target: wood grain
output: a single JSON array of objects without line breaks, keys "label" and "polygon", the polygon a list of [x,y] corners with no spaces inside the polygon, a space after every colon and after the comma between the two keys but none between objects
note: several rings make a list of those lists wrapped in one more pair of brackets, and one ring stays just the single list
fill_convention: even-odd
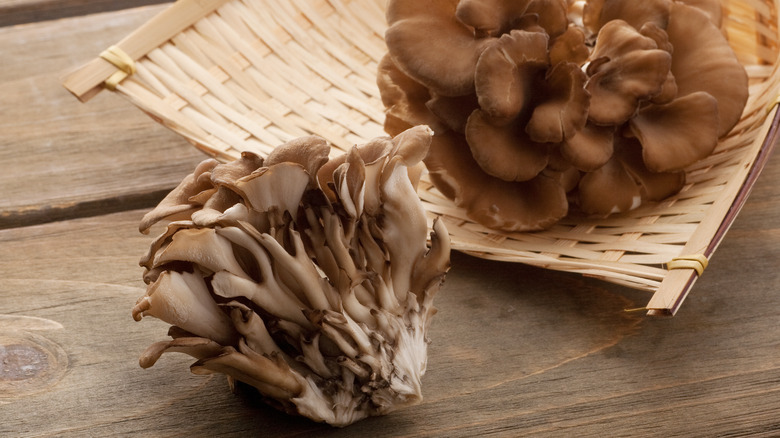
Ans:
[{"label": "wood grain", "polygon": [[3,67],[0,71],[0,159],[0,187],[4,188],[0,201],[0,229],[45,221],[151,206],[203,157],[178,136],[155,123],[133,106],[114,96],[99,97],[88,105],[81,104],[61,86],[60,79],[68,71],[82,64],[162,9],[158,6],[38,24],[0,29],[0,53],[4,54]]},{"label": "wood grain", "polygon": [[101,12],[114,11],[134,7],[170,2],[172,0],[0,0],[0,26],[16,25],[26,23],[43,21],[76,16]]},{"label": "wood grain", "polygon": [[[139,369],[136,358],[146,345],[165,336],[166,326],[155,319],[133,322],[129,310],[144,290],[137,261],[153,237],[138,234],[135,227],[143,211],[129,212],[0,231],[0,314],[54,321],[63,327],[43,330],[20,328],[56,343],[68,354],[68,368],[59,382],[44,392],[0,399],[0,431],[25,436],[112,435],[144,431],[157,436],[223,434],[227,436],[262,432],[276,437],[314,433],[343,436],[395,436],[556,435],[601,436],[605,433],[653,435],[684,434],[725,434],[776,428],[780,385],[779,344],[777,336],[780,275],[776,271],[778,232],[778,223],[757,224],[746,215],[738,219],[734,238],[727,238],[689,302],[674,319],[652,319],[622,311],[642,301],[644,294],[572,275],[454,255],[453,268],[437,301],[439,312],[432,328],[429,370],[423,381],[426,400],[420,405],[338,430],[284,415],[262,405],[250,391],[232,395],[222,377],[202,378],[189,374],[187,357],[171,355],[149,370]],[[780,169],[776,160],[769,169],[776,178]],[[764,208],[748,202],[747,212]]]},{"label": "wood grain", "polygon": [[[136,363],[145,346],[165,337],[166,325],[150,318],[134,323],[129,312],[144,290],[138,261],[153,238],[135,231],[146,208],[125,199],[139,199],[148,204],[183,177],[202,157],[183,141],[111,95],[82,105],[58,86],[57,73],[78,65],[159,10],[154,7],[86,17],[0,29],[0,49],[5,55],[0,77],[0,226],[0,317],[0,436],[28,437],[139,436],[447,436],[772,436],[780,432],[780,269],[780,187],[780,158],[772,157],[743,210],[678,315],[673,318],[649,318],[623,310],[647,303],[647,294],[575,275],[453,254],[453,267],[437,300],[438,313],[432,327],[428,372],[423,380],[424,403],[380,418],[372,418],[341,430],[281,414],[261,403],[247,387],[233,395],[221,376],[201,377],[188,373],[189,357],[169,354],[147,371]],[[112,208],[85,208],[109,202]],[[48,223],[33,225],[24,218]]]}]

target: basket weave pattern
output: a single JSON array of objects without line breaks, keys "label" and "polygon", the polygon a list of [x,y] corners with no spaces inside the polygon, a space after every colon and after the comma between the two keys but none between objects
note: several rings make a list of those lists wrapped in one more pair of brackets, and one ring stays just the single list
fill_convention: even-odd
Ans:
[{"label": "basket weave pattern", "polygon": [[[236,158],[243,149],[266,155],[273,147],[292,138],[314,133],[328,139],[339,151],[383,134],[384,110],[375,81],[377,64],[386,51],[384,43],[384,0],[220,0],[206,10],[196,2],[181,1],[156,20],[118,44],[135,60],[136,71],[115,89],[160,122],[179,133],[208,154],[224,160]],[[751,187],[743,182],[754,178],[773,143],[778,87],[778,0],[723,0],[724,32],[750,77],[750,98],[742,118],[730,135],[722,139],[713,155],[689,168],[686,187],[677,195],[661,203],[606,218],[579,217],[572,214],[545,232],[500,234],[472,222],[424,178],[418,191],[432,217],[441,215],[451,233],[453,248],[481,257],[583,274],[656,293],[647,309],[674,313],[696,277],[692,270],[668,271],[665,263],[685,253],[711,256]],[[70,90],[82,98],[100,87],[98,82],[73,87],[89,68],[115,69],[100,59],[71,77]],[[92,79],[105,80],[99,73]]]}]

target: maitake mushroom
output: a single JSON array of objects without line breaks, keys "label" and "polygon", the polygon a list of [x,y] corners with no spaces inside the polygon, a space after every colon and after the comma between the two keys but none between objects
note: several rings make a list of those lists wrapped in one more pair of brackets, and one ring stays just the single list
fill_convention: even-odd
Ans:
[{"label": "maitake mushroom", "polygon": [[329,161],[329,145],[317,136],[298,139],[280,146],[264,160],[250,152],[233,162],[219,165],[213,158],[205,161],[141,221],[143,233],[160,220],[171,221],[141,261],[148,290],[132,310],[133,317],[154,316],[171,324],[170,339],[153,344],[141,355],[140,366],[151,367],[166,352],[183,352],[197,359],[190,369],[195,374],[226,373],[230,382],[239,381],[254,386],[271,404],[283,410],[340,427],[369,416],[378,415],[421,401],[421,377],[427,368],[427,332],[435,311],[432,302],[449,268],[449,238],[442,221],[434,221],[429,248],[427,215],[416,193],[416,185],[433,133],[421,125],[391,138],[377,138]]},{"label": "maitake mushroom", "polygon": [[660,201],[684,187],[684,168],[712,153],[719,139],[737,124],[748,98],[748,78],[720,29],[720,7],[716,0],[522,0],[443,0],[432,2],[390,0],[387,11],[388,28],[385,37],[389,51],[378,67],[378,83],[386,110],[385,130],[393,135],[417,124],[427,124],[435,130],[433,145],[425,161],[434,185],[476,221],[488,227],[509,231],[532,231],[548,227],[567,214],[571,203],[587,214],[603,215],[630,210],[648,201]]}]

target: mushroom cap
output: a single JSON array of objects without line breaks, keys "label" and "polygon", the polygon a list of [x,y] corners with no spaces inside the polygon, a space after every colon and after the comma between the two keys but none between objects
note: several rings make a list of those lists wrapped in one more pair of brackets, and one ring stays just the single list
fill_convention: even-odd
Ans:
[{"label": "mushroom cap", "polygon": [[623,20],[612,20],[602,27],[594,49],[591,56],[593,61],[588,65],[587,72],[590,76],[586,87],[591,96],[588,118],[594,123],[605,125],[620,125],[633,116],[642,102],[651,98],[661,92],[668,76],[672,62],[672,57],[667,51],[659,49],[653,39],[644,36]]},{"label": "mushroom cap", "polygon": [[696,92],[678,98],[667,104],[661,105],[650,105],[642,109],[629,123],[630,131],[642,143],[644,162],[648,169],[655,172],[668,172],[681,170],[693,163],[711,154],[718,142],[718,102],[706,92]]},{"label": "mushroom cap", "polygon": [[603,215],[633,210],[647,201],[657,202],[667,198],[681,190],[685,183],[685,175],[684,171],[662,172],[654,172],[646,169],[642,156],[642,148],[634,138],[622,138],[617,142],[615,154],[604,166],[593,172],[588,173],[583,176],[579,183],[577,194],[580,207],[585,213]]},{"label": "mushroom cap", "polygon": [[604,165],[612,156],[614,149],[615,128],[608,126],[600,126],[588,123],[572,137],[562,142],[560,149],[563,158],[576,168],[583,171],[593,171]]},{"label": "mushroom cap", "polygon": [[567,0],[567,15],[569,20],[572,25],[579,28],[584,29],[583,18],[583,9],[588,0]]},{"label": "mushroom cap", "polygon": [[484,111],[497,123],[508,122],[514,119],[532,99],[535,93],[534,86],[536,77],[543,74],[549,63],[547,50],[549,38],[545,33],[514,30],[510,34],[506,34],[495,40],[483,51],[476,65],[475,78],[475,88],[480,108]]},{"label": "mushroom cap", "polygon": [[211,170],[211,183],[216,186],[229,185],[233,185],[239,179],[251,173],[264,165],[264,159],[256,154],[249,152],[242,152],[239,159],[226,163],[221,163]]},{"label": "mushroom cap", "polygon": [[586,62],[590,54],[590,50],[586,44],[586,39],[583,30],[575,26],[571,26],[562,34],[553,39],[549,49],[550,64],[553,66],[561,62],[572,62],[581,66]]},{"label": "mushroom cap", "polygon": [[[282,163],[295,163],[301,165],[310,176],[316,175],[319,168],[327,162],[330,150],[330,144],[324,139],[318,136],[312,135],[297,138],[289,141],[275,148],[268,156],[263,164],[264,166],[269,167]],[[317,180],[312,177],[313,182]]]},{"label": "mushroom cap", "polygon": [[[394,148],[391,137],[376,137],[365,144],[354,148],[347,153],[332,158],[319,169],[317,176],[320,187],[331,202],[336,202],[338,198],[336,193],[332,189],[335,184],[334,173],[342,164],[346,163],[350,155],[355,153],[359,154],[361,160],[365,163],[367,173],[366,177],[367,185],[378,186],[378,175],[370,170],[382,167],[383,163],[379,162]],[[369,194],[368,197],[372,198],[369,204],[378,204],[379,201]]]},{"label": "mushroom cap", "polygon": [[538,17],[537,25],[543,29],[552,39],[564,33],[567,29],[569,24],[568,20],[566,0],[534,0],[530,2],[526,11],[526,15]]},{"label": "mushroom cap", "polygon": [[541,143],[558,143],[573,136],[584,127],[587,121],[590,100],[590,96],[585,87],[587,77],[577,64],[569,62],[561,62],[548,69],[543,86],[546,91],[543,95],[541,102],[534,107],[532,115],[526,127],[526,132],[533,141]]},{"label": "mushroom cap", "polygon": [[535,178],[548,164],[549,146],[532,141],[524,129],[524,124],[518,121],[507,125],[495,126],[483,110],[475,110],[469,118],[466,128],[465,137],[473,159],[480,168],[488,175],[506,181],[525,181]]},{"label": "mushroom cap", "polygon": [[145,316],[152,316],[169,322],[199,336],[211,339],[218,342],[228,344],[234,342],[238,335],[227,317],[211,298],[203,278],[197,273],[166,271],[161,273],[157,280],[149,286],[145,295],[139,299],[132,311],[133,318],[138,321]]},{"label": "mushroom cap", "polygon": [[313,176],[309,174],[303,166],[297,163],[289,162],[285,162],[269,167],[263,167],[252,173],[238,180],[233,189],[243,197],[247,206],[259,212],[276,211],[280,216],[289,211],[294,216],[304,192],[311,184]]},{"label": "mushroom cap", "polygon": [[641,26],[638,30],[640,34],[651,39],[655,42],[658,49],[664,50],[672,54],[674,53],[674,48],[670,41],[665,29],[660,27],[655,22],[648,22]]},{"label": "mushroom cap", "polygon": [[723,7],[720,0],[675,0],[675,1],[686,5],[695,7],[703,11],[717,28],[721,28],[723,16]]},{"label": "mushroom cap", "polygon": [[179,337],[169,341],[160,341],[153,344],[144,351],[139,359],[139,365],[143,368],[148,368],[154,365],[165,352],[174,352],[185,353],[198,359],[211,356],[215,354],[219,354],[223,347],[218,343],[210,339],[197,337]]},{"label": "mushroom cap", "polygon": [[572,166],[562,170],[554,171],[545,170],[546,174],[551,176],[556,177],[566,193],[570,192],[576,188],[583,174],[577,169]]},{"label": "mushroom cap", "polygon": [[[479,102],[476,94],[469,94],[464,96],[452,97],[435,95],[426,103],[426,107],[448,128],[461,134],[465,132],[466,125],[468,118],[473,111],[479,108]],[[441,131],[432,126],[431,128],[436,132]]]},{"label": "mushroom cap", "polygon": [[577,194],[580,209],[587,214],[598,215],[606,215],[629,211],[641,205],[641,197],[640,188],[618,158],[613,156],[608,162],[599,168],[582,176],[577,189]]},{"label": "mushroom cap", "polygon": [[640,195],[643,201],[661,201],[679,192],[683,187],[685,183],[685,171],[657,172],[648,170],[643,159],[642,147],[635,138],[625,137],[620,139],[620,143],[617,148],[617,155],[625,170],[634,180],[638,184],[640,191]]},{"label": "mushroom cap", "polygon": [[385,40],[390,56],[401,71],[437,94],[448,96],[459,96],[473,92],[475,66],[481,52],[490,39],[475,39],[473,29],[454,18],[458,0],[437,0],[426,2],[415,0],[396,0],[389,3],[386,13],[388,27],[385,33]]},{"label": "mushroom cap", "polygon": [[421,202],[409,202],[418,197],[415,186],[409,176],[409,168],[421,162],[428,152],[433,132],[425,126],[418,126],[396,136],[393,140],[395,148],[391,151],[386,165],[382,170],[378,195],[381,200],[382,218],[379,228],[388,253],[393,286],[400,300],[410,289],[411,273],[415,265],[425,255],[428,225],[425,210]]},{"label": "mushroom cap", "polygon": [[671,8],[671,18],[666,30],[674,49],[671,70],[678,86],[678,96],[682,96],[702,90],[714,97],[718,102],[719,120],[718,137],[728,133],[740,119],[749,95],[747,74],[721,32],[700,9],[676,2]]},{"label": "mushroom cap", "polygon": [[[422,162],[428,151],[431,139],[434,133],[428,126],[418,125],[392,138],[391,142],[393,146],[389,153],[394,158],[398,158],[405,166],[410,168]],[[388,165],[392,166],[392,162]]]},{"label": "mushroom cap", "polygon": [[[362,145],[354,147],[347,153],[332,158],[318,170],[317,177],[320,188],[331,202],[337,202],[338,198],[332,188],[338,184],[337,177],[339,170],[346,163],[353,167],[358,161],[363,168],[361,175],[364,182],[363,194],[365,206],[366,213],[375,214],[383,201],[380,187],[383,183],[380,179],[382,172],[391,173],[386,167],[390,165],[387,161],[388,156],[392,156],[406,166],[411,184],[415,190],[420,179],[418,172],[423,167],[422,160],[427,153],[433,131],[427,125],[418,125],[392,137],[377,137]],[[356,190],[353,183],[352,192]]]},{"label": "mushroom cap", "polygon": [[364,207],[364,200],[366,176],[366,172],[365,163],[360,156],[356,146],[346,153],[346,161],[336,168],[331,174],[332,180],[332,185],[328,185],[339,194],[342,206],[348,215],[352,218],[357,218],[362,214]]},{"label": "mushroom cap", "polygon": [[527,7],[533,0],[459,0],[455,14],[458,20],[474,29],[477,36],[482,37],[488,36],[497,37],[509,31],[518,19],[525,15]]},{"label": "mushroom cap", "polygon": [[509,182],[493,177],[482,171],[471,155],[463,137],[450,132],[433,136],[430,150],[425,160],[432,182],[444,195],[453,200],[457,206],[465,211],[468,217],[489,228],[507,231],[535,231],[547,228],[565,216],[568,210],[568,203],[564,189],[558,179],[543,174],[524,182]]},{"label": "mushroom cap", "polygon": [[[666,31],[657,26],[655,23],[649,22],[640,28],[640,33],[645,36],[654,40],[660,50],[664,50],[673,55],[674,50],[672,45],[669,41]],[[678,92],[676,81],[670,67],[670,70],[659,93],[651,97],[650,102],[657,104],[661,104],[668,103],[676,97]]]},{"label": "mushroom cap", "polygon": [[669,18],[672,0],[644,0],[640,2],[633,0],[590,0],[585,3],[583,14],[583,22],[586,28],[596,35],[606,23],[618,19],[626,22],[636,29],[640,29],[645,23],[651,22],[662,28],[666,28]]},{"label": "mushroom cap", "polygon": [[399,70],[389,55],[385,54],[379,63],[377,70],[377,83],[385,110],[386,117],[384,127],[386,132],[391,135],[399,134],[413,125],[424,124],[431,126],[435,130],[440,130],[444,127],[430,112],[426,106],[426,102],[430,100],[431,96],[428,89]]},{"label": "mushroom cap", "polygon": [[173,218],[178,215],[184,217],[189,215],[202,204],[192,200],[191,199],[204,191],[213,189],[211,178],[211,171],[220,164],[214,159],[206,159],[200,163],[191,174],[184,178],[176,188],[166,195],[164,199],[152,210],[144,215],[139,225],[139,229],[142,233],[147,234],[152,225],[165,218]]}]

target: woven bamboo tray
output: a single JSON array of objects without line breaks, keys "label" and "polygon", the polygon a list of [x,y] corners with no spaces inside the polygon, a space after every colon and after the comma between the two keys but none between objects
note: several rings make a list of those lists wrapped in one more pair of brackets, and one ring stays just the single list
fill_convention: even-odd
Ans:
[{"label": "woven bamboo tray", "polygon": [[[375,81],[377,63],[386,51],[383,39],[385,0],[180,0],[103,54],[64,79],[64,86],[84,102],[106,87],[115,90],[165,126],[177,132],[206,153],[223,160],[235,159],[243,149],[267,155],[273,147],[299,135],[319,134],[341,150],[383,134],[384,111]],[[644,309],[650,314],[674,314],[738,213],[777,139],[779,119],[776,103],[780,85],[778,66],[778,0],[723,0],[725,34],[750,76],[750,99],[740,122],[728,137],[722,139],[713,155],[689,168],[686,188],[665,202],[607,218],[568,217],[545,232],[501,234],[471,221],[424,178],[418,191],[432,217],[441,215],[451,233],[453,248],[480,257],[578,273],[654,293]],[[668,265],[674,258],[693,256],[700,261],[685,260]]]}]

